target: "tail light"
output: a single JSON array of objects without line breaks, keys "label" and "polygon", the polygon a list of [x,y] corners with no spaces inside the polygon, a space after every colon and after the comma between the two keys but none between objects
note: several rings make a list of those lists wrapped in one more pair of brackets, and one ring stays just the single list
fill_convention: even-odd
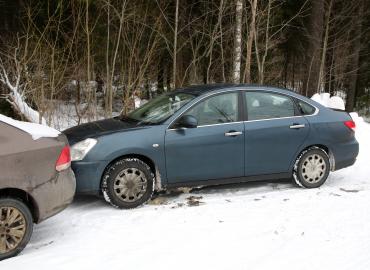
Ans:
[{"label": "tail light", "polygon": [[355,131],[356,124],[354,124],[356,123],[352,120],[348,121],[345,121],[344,124],[346,126],[350,129],[354,131]]},{"label": "tail light", "polygon": [[62,149],[62,150],[58,159],[56,163],[56,170],[60,172],[70,167],[71,161],[70,149],[68,145]]}]

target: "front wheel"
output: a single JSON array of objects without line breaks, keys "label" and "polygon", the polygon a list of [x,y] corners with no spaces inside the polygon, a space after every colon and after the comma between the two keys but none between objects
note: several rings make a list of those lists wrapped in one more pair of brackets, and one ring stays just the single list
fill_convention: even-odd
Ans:
[{"label": "front wheel", "polygon": [[32,234],[33,228],[33,219],[30,211],[26,205],[21,201],[17,199],[9,198],[0,198],[0,261],[11,257],[15,256],[23,250],[29,241]]},{"label": "front wheel", "polygon": [[315,147],[304,151],[297,159],[294,166],[293,175],[294,180],[299,186],[307,188],[315,188],[321,186],[326,180],[329,174],[330,170],[330,163],[329,158],[326,152],[319,148]]},{"label": "front wheel", "polygon": [[151,198],[154,188],[154,175],[149,166],[141,160],[134,158],[126,158],[118,161],[112,164],[106,171],[103,177],[102,190],[105,200],[115,207],[125,209],[131,209],[143,204]]}]

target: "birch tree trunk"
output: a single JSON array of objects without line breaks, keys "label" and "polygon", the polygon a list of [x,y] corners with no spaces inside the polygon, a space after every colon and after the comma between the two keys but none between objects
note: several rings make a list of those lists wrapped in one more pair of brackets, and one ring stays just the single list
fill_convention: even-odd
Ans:
[{"label": "birch tree trunk", "polygon": [[246,61],[245,66],[244,75],[245,83],[250,83],[251,81],[251,67],[252,49],[253,41],[255,36],[256,28],[256,18],[257,4],[258,0],[250,0],[249,2],[251,6],[251,17],[249,27],[249,31],[247,41]]},{"label": "birch tree trunk", "polygon": [[233,82],[236,83],[240,83],[241,58],[242,35],[242,27],[243,5],[243,1],[241,0],[236,0],[236,17],[235,28],[234,49],[233,70]]}]

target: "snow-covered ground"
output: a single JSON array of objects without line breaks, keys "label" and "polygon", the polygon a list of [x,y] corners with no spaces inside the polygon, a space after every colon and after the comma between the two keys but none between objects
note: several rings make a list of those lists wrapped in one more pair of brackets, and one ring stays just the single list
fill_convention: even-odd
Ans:
[{"label": "snow-covered ground", "polygon": [[129,211],[115,210],[99,199],[88,197],[77,198],[69,208],[60,214],[35,227],[34,234],[29,245],[19,257],[0,262],[0,270],[33,269],[73,270],[112,269],[292,269],[357,269],[370,269],[370,125],[357,119],[356,135],[360,143],[360,152],[357,163],[353,166],[331,174],[326,184],[318,189],[304,189],[298,188],[289,183],[256,183],[204,189],[187,194],[161,196],[148,205]]}]

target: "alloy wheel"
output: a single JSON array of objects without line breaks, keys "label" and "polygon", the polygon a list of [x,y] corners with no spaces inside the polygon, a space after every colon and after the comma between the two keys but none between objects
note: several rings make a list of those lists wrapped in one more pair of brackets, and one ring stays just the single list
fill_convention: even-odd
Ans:
[{"label": "alloy wheel", "polygon": [[4,254],[12,251],[16,249],[19,245],[23,239],[26,233],[26,220],[24,216],[17,208],[11,207],[1,207],[0,210],[0,254],[2,253]]}]

